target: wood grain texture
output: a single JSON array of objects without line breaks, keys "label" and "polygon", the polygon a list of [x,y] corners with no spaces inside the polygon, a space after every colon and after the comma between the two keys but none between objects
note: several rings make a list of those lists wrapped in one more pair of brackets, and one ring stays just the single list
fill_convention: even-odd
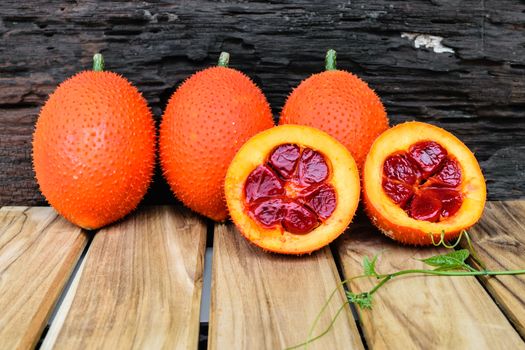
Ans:
[{"label": "wood grain texture", "polygon": [[78,270],[73,274],[71,282],[52,321],[52,323],[47,332],[42,342],[39,350],[52,350],[58,336],[63,326],[68,314],[75,296],[82,273],[85,266],[86,259],[83,259],[80,263]]},{"label": "wood grain texture", "polygon": [[206,234],[206,227],[200,219],[187,212],[182,212],[172,207],[145,207],[124,221],[99,231],[96,235],[88,251],[74,297],[68,297],[57,315],[59,330],[51,328],[50,333],[54,339],[44,341],[46,347],[56,349],[90,349],[94,348],[115,349],[196,349],[199,335],[199,313]]},{"label": "wood grain texture", "polygon": [[[525,269],[525,201],[507,201],[503,202],[488,202],[482,220],[469,231],[473,241],[473,246],[482,261],[492,270],[504,270]],[[482,277],[480,279],[514,325],[525,339],[525,275],[518,276],[495,276],[490,278]]]},{"label": "wood grain texture", "polygon": [[[212,281],[212,296],[209,328],[208,349],[281,349],[304,342],[307,338],[309,330],[317,314],[340,281],[336,267],[329,249],[325,248],[308,256],[294,257],[271,254],[247,242],[233,226],[221,224],[216,226],[214,236],[214,247]],[[308,349],[363,349],[362,343],[350,311],[347,306],[337,320],[333,330],[320,340],[310,345]],[[344,301],[343,292],[336,294],[320,321],[320,326],[313,335],[319,334],[325,328]]]},{"label": "wood grain texture", "polygon": [[39,339],[53,308],[88,240],[87,234],[62,218],[51,208],[3,207],[0,211],[0,349],[28,349],[33,347]]},{"label": "wood grain texture", "polygon": [[[81,70],[90,68],[93,53],[99,51],[105,55],[107,69],[123,74],[143,92],[158,119],[170,95],[183,80],[197,70],[215,64],[220,50],[231,52],[231,66],[246,72],[266,93],[277,116],[287,95],[302,79],[322,69],[324,52],[331,47],[337,49],[339,67],[355,72],[369,83],[381,96],[393,123],[414,119],[435,123],[453,132],[475,152],[487,177],[490,199],[523,197],[525,193],[525,38],[523,34],[525,19],[525,2],[510,0],[376,0],[276,1],[247,2],[234,0],[177,2],[87,1],[77,2],[49,1],[44,4],[35,0],[21,1],[7,0],[0,7],[0,183],[0,204],[19,204],[32,205],[44,203],[31,170],[31,133],[40,107],[59,82]],[[151,203],[174,201],[161,177],[158,173],[147,200]],[[433,35],[445,49],[426,47],[417,35]]]},{"label": "wood grain texture", "polygon": [[[365,338],[370,349],[525,349],[525,343],[475,277],[408,276],[397,277],[389,282],[374,295],[372,310],[360,310],[359,313]],[[336,241],[338,256],[341,261],[346,278],[363,274],[362,261],[365,256],[372,257],[376,254],[381,254],[377,266],[377,271],[384,273],[410,268],[425,268],[425,264],[417,260],[444,252],[445,248],[415,248],[402,246],[385,237],[371,227],[368,222],[354,224],[346,234]],[[358,279],[351,282],[350,289],[355,292],[369,291],[377,281],[370,279]]]}]

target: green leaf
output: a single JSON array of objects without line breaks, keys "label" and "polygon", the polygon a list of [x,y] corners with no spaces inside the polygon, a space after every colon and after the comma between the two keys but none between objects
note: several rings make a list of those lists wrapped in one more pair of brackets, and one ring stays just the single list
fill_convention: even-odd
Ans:
[{"label": "green leaf", "polygon": [[449,270],[461,268],[465,268],[466,266],[465,260],[469,257],[470,253],[467,249],[460,249],[462,250],[453,251],[449,253],[430,257],[430,258],[420,260],[428,265],[436,267],[436,270]]},{"label": "green leaf", "polygon": [[357,305],[361,308],[366,309],[371,309],[372,307],[372,296],[371,294],[366,292],[357,294],[347,291],[346,294],[348,301]]},{"label": "green leaf", "polygon": [[363,260],[363,264],[364,274],[368,276],[378,276],[377,272],[375,270],[375,265],[377,261],[378,257],[378,255],[376,255],[372,258],[371,262],[368,257],[369,256],[365,256]]}]

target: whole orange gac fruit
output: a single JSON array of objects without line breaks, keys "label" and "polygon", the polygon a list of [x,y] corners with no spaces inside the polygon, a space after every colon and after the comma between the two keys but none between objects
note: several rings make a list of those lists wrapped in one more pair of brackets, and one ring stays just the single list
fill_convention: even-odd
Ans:
[{"label": "whole orange gac fruit", "polygon": [[37,181],[43,194],[47,200],[60,214],[73,223],[85,229],[96,229],[118,220],[133,210],[147,191],[152,176],[155,159],[155,128],[153,118],[146,101],[135,87],[124,78],[114,73],[103,71],[103,60],[101,55],[97,53],[94,57],[94,71],[84,71],[63,82],[51,95],[40,112],[33,137],[33,163]]},{"label": "whole orange gac fruit", "polygon": [[335,50],[328,50],[326,57],[326,70],[320,74],[315,74],[303,81],[289,96],[281,113],[279,124],[297,124],[311,126],[322,130],[334,137],[349,149],[357,163],[359,168],[361,168],[372,143],[376,137],[388,128],[389,124],[384,107],[379,98],[371,88],[362,80],[356,76],[346,71],[336,69],[336,54]]},{"label": "whole orange gac fruit", "polygon": [[171,97],[164,113],[160,129],[160,158],[165,177],[175,195],[187,206],[193,210],[216,221],[221,221],[227,218],[228,214],[224,197],[224,178],[228,167],[237,150],[253,135],[274,125],[269,104],[260,89],[245,75],[239,71],[227,67],[229,54],[222,52],[218,66],[200,71],[186,80]]}]

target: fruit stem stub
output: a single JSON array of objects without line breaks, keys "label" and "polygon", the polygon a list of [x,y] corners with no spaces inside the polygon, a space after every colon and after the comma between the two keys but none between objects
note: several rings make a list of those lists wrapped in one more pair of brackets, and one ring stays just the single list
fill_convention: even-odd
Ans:
[{"label": "fruit stem stub", "polygon": [[218,60],[218,66],[224,67],[228,67],[229,61],[230,56],[228,52],[221,52],[221,53]]},{"label": "fruit stem stub", "polygon": [[103,71],[104,69],[104,60],[102,54],[98,53],[93,56],[93,70],[99,72]]},{"label": "fruit stem stub", "polygon": [[325,61],[325,70],[328,71],[333,70],[337,70],[336,65],[336,51],[332,49],[329,49],[326,54]]}]

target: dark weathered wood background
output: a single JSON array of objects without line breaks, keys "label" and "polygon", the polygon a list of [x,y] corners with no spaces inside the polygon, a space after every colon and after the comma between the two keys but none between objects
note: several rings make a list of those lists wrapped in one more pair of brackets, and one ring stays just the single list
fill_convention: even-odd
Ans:
[{"label": "dark weathered wood background", "polygon": [[[251,76],[268,96],[275,115],[279,113],[287,95],[302,79],[322,69],[324,52],[330,47],[338,50],[338,65],[361,76],[380,94],[393,123],[414,119],[435,123],[453,132],[475,151],[487,178],[490,199],[525,196],[525,2],[513,0],[426,0],[388,1],[382,0],[322,1],[263,1],[257,2],[233,1],[123,2],[70,1],[66,2],[22,1],[2,1],[0,14],[0,205],[45,203],[38,190],[31,167],[31,134],[40,107],[59,82],[80,70],[90,68],[92,53],[103,52],[108,69],[121,73],[137,85],[152,106],[155,116],[159,118],[168,98],[183,79],[195,71],[215,63],[219,52],[225,50],[232,54],[231,65]],[[165,202],[173,199],[159,175],[148,197],[148,202]],[[441,36],[444,49],[417,47],[414,39],[416,34]]]}]

